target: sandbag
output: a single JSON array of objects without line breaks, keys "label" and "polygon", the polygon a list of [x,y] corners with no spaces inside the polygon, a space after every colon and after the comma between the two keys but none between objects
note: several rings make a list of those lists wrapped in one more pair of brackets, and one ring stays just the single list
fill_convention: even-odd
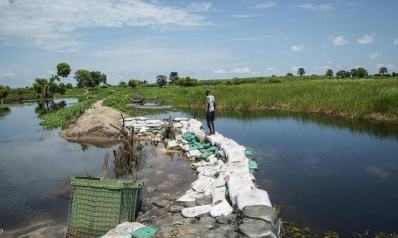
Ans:
[{"label": "sandbag", "polygon": [[243,235],[247,236],[248,237],[261,237],[274,238],[278,238],[278,232],[275,228],[275,227],[268,223],[264,221],[260,220],[245,218],[244,218],[242,223],[239,227],[239,232]]},{"label": "sandbag", "polygon": [[220,172],[217,179],[215,183],[216,187],[221,187],[226,185],[225,174],[226,176],[225,172]]},{"label": "sandbag", "polygon": [[197,150],[189,150],[187,153],[189,158],[190,157],[198,158],[200,154],[201,154],[199,150],[195,149]]},{"label": "sandbag", "polygon": [[198,158],[202,160],[206,160],[209,156],[215,154],[211,151],[206,151],[202,153],[201,153]]},{"label": "sandbag", "polygon": [[213,217],[226,216],[232,213],[233,211],[233,209],[226,199],[224,198],[221,203],[218,204],[212,207],[211,207],[210,211],[210,215]]},{"label": "sandbag", "polygon": [[201,173],[206,176],[210,176],[209,177],[218,175],[219,171],[219,166],[208,166],[204,167],[202,167],[203,169],[201,171],[197,170]]},{"label": "sandbag", "polygon": [[218,204],[224,200],[225,198],[225,193],[226,187],[224,186],[220,186],[222,187],[217,187],[213,190],[212,195],[212,204],[213,206]]},{"label": "sandbag", "polygon": [[212,135],[208,135],[206,138],[212,145],[216,145],[218,144],[220,139],[225,138],[220,134],[216,133]]},{"label": "sandbag", "polygon": [[148,124],[158,124],[162,121],[160,120],[152,119],[150,120],[149,120],[144,121]]},{"label": "sandbag", "polygon": [[240,193],[237,197],[237,201],[238,209],[242,210],[244,207],[248,206],[261,205],[265,205],[271,207],[272,207],[268,194],[265,190],[257,189],[254,190],[246,191]]},{"label": "sandbag", "polygon": [[186,208],[183,208],[181,212],[184,217],[189,217],[191,218],[199,216],[204,214],[209,213],[210,210],[212,206],[210,205],[201,205],[203,206],[198,206]]},{"label": "sandbag", "polygon": [[145,227],[146,226],[142,224],[137,222],[123,222],[115,227],[115,228],[109,231],[104,235],[103,234],[102,238],[131,238],[134,230],[137,230],[143,227]]},{"label": "sandbag", "polygon": [[180,147],[176,140],[170,140],[172,141],[168,141],[167,144],[167,148],[171,148]]},{"label": "sandbag", "polygon": [[195,133],[196,140],[197,139],[200,143],[204,143],[206,139],[206,136],[204,131],[202,130]]},{"label": "sandbag", "polygon": [[182,121],[189,121],[189,118],[179,117],[177,117],[173,120],[181,122]]},{"label": "sandbag", "polygon": [[249,162],[244,152],[241,148],[233,148],[226,153],[224,149],[225,156],[227,159],[227,163],[233,163],[246,161],[247,164]]},{"label": "sandbag", "polygon": [[178,202],[183,202],[196,201],[197,198],[200,198],[204,196],[204,193],[202,192],[192,191],[194,192],[189,192],[177,199]]},{"label": "sandbag", "polygon": [[203,176],[202,176],[191,184],[192,189],[198,192],[203,192],[208,191],[209,187],[213,186],[212,185],[215,181],[215,179],[211,177]]},{"label": "sandbag", "polygon": [[229,196],[231,200],[233,205],[235,205],[236,204],[238,195],[243,192],[248,191],[255,189],[256,189],[256,187],[252,180],[252,175],[248,172],[239,172],[241,173],[236,173],[230,174],[226,173],[226,178],[228,182],[228,184]]},{"label": "sandbag", "polygon": [[[259,219],[267,222],[271,224],[271,225],[275,225],[276,222],[278,218],[280,212],[273,208],[266,205],[254,205],[252,206],[248,206],[244,207],[242,211],[244,216],[250,218],[255,219]],[[238,198],[239,200],[239,195]]]},{"label": "sandbag", "polygon": [[244,172],[249,172],[249,166],[248,161],[241,161],[243,162],[227,163],[226,166],[226,170],[225,170],[227,174],[239,173]]}]

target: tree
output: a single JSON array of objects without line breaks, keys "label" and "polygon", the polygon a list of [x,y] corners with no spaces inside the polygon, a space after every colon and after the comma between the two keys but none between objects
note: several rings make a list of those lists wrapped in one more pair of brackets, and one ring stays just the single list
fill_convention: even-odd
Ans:
[{"label": "tree", "polygon": [[100,86],[101,83],[106,84],[107,76],[104,74],[98,71],[92,71],[90,72],[91,76],[91,85],[92,83],[91,87],[96,85]]},{"label": "tree", "polygon": [[50,77],[47,85],[45,86],[44,91],[45,92],[44,97],[52,97],[53,95],[53,94],[57,92],[57,87],[53,87],[53,85],[56,80],[59,81],[60,81],[60,77],[64,78],[69,76],[69,75],[71,71],[70,66],[66,63],[59,63],[57,66],[57,74]]},{"label": "tree", "polygon": [[66,63],[59,63],[57,66],[57,75],[64,78],[69,76],[69,75],[71,71],[71,70],[70,66]]},{"label": "tree", "polygon": [[148,82],[146,80],[142,81],[138,80],[138,84],[141,85],[148,84]]},{"label": "tree", "polygon": [[353,77],[357,77],[358,75],[358,70],[356,69],[351,69],[351,76]]},{"label": "tree", "polygon": [[325,74],[325,76],[333,76],[333,70],[332,69],[328,69]]},{"label": "tree", "polygon": [[175,85],[184,86],[185,86],[187,82],[186,78],[178,78],[175,83],[177,84]]},{"label": "tree", "polygon": [[358,68],[357,73],[357,75],[359,78],[363,78],[368,76],[368,73],[366,69],[362,68]]},{"label": "tree", "polygon": [[394,77],[398,76],[398,74],[394,72],[392,73],[392,77]]},{"label": "tree", "polygon": [[138,81],[133,79],[130,79],[128,82],[128,86],[132,88],[132,89],[136,87],[138,85]]},{"label": "tree", "polygon": [[345,71],[344,73],[344,77],[350,77],[351,76],[351,72],[349,71]]},{"label": "tree", "polygon": [[175,84],[176,80],[180,77],[178,77],[178,72],[171,72],[169,78],[169,83],[171,84]]},{"label": "tree", "polygon": [[0,98],[3,105],[3,99],[7,97],[9,90],[8,88],[3,86],[4,85],[0,85]]},{"label": "tree", "polygon": [[379,73],[383,75],[384,77],[384,74],[388,72],[387,68],[386,67],[382,67],[379,69]]},{"label": "tree", "polygon": [[120,81],[118,85],[118,86],[125,87],[127,86],[126,82],[124,81]]},{"label": "tree", "polygon": [[289,73],[286,74],[286,76],[291,77],[289,76],[293,76],[293,74],[289,72]]},{"label": "tree", "polygon": [[36,93],[36,97],[44,98],[45,97],[46,87],[48,87],[48,83],[47,79],[41,78],[36,78],[35,81],[35,83],[33,83],[33,89]]},{"label": "tree", "polygon": [[86,87],[90,87],[94,86],[92,84],[91,75],[89,71],[84,69],[80,69],[75,72],[74,79],[77,80],[77,87],[79,88]]},{"label": "tree", "polygon": [[297,75],[303,76],[305,73],[305,72],[304,68],[299,68],[297,72]]},{"label": "tree", "polygon": [[167,77],[163,75],[158,75],[157,77],[157,81],[156,81],[159,86],[160,87],[164,87],[162,86],[166,85],[167,81]]},{"label": "tree", "polygon": [[343,70],[341,70],[336,73],[336,77],[340,78],[344,78],[345,76],[345,71]]}]

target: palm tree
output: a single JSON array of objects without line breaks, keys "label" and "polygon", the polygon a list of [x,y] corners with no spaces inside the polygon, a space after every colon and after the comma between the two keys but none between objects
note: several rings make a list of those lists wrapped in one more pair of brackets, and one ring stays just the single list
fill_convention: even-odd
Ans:
[{"label": "palm tree", "polygon": [[303,76],[305,74],[305,70],[303,68],[299,68],[297,72],[298,75]]},{"label": "palm tree", "polygon": [[383,75],[388,72],[387,68],[386,67],[382,67],[379,69],[379,73]]}]

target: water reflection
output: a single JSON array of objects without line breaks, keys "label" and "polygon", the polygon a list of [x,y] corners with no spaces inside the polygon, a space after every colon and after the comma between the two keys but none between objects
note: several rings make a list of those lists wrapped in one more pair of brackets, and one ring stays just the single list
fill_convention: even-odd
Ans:
[{"label": "water reflection", "polygon": [[7,116],[11,111],[11,109],[7,107],[5,108],[0,108],[0,119],[3,117]]},{"label": "water reflection", "polygon": [[62,108],[64,108],[68,105],[67,104],[65,100],[58,101],[60,102],[56,102],[53,100],[43,100],[41,101],[37,101],[37,105],[35,108],[35,113],[39,115],[40,116],[45,115],[45,114],[54,112]]}]

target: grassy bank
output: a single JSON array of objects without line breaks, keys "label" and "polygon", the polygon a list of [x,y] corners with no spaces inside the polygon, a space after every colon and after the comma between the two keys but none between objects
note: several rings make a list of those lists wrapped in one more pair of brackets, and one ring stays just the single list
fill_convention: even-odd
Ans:
[{"label": "grassy bank", "polygon": [[288,111],[311,113],[328,114],[334,116],[340,116],[356,120],[369,120],[381,122],[385,122],[398,123],[398,79],[388,78],[390,79],[360,79],[354,80],[350,79],[344,80],[340,79],[304,80],[288,81],[276,83],[255,83],[235,85],[222,85],[202,86],[187,88],[170,87],[166,89],[152,88],[140,88],[133,90],[138,94],[156,98],[163,102],[170,102],[179,107],[204,109],[205,90],[210,89],[216,98],[218,109],[234,111],[248,111],[274,109]]},{"label": "grassy bank", "polygon": [[342,79],[318,77],[272,77],[267,79],[255,80],[234,79],[237,83],[220,83],[213,85],[205,85],[193,87],[183,87],[171,86],[167,88],[151,87],[138,87],[133,89],[126,87],[109,87],[87,93],[84,89],[68,90],[65,95],[57,95],[57,97],[73,97],[88,99],[91,103],[84,103],[84,107],[79,103],[71,108],[64,109],[52,114],[43,116],[42,126],[53,127],[61,125],[66,120],[80,115],[82,109],[90,107],[94,101],[104,99],[103,105],[112,107],[131,116],[136,116],[147,112],[137,109],[130,109],[125,106],[129,98],[144,98],[148,101],[152,101],[163,104],[172,104],[177,107],[184,108],[195,108],[205,110],[205,90],[210,89],[217,102],[217,110],[239,111],[276,110],[322,114],[347,118],[351,120],[362,120],[387,123],[398,124],[398,78],[354,79]]}]

